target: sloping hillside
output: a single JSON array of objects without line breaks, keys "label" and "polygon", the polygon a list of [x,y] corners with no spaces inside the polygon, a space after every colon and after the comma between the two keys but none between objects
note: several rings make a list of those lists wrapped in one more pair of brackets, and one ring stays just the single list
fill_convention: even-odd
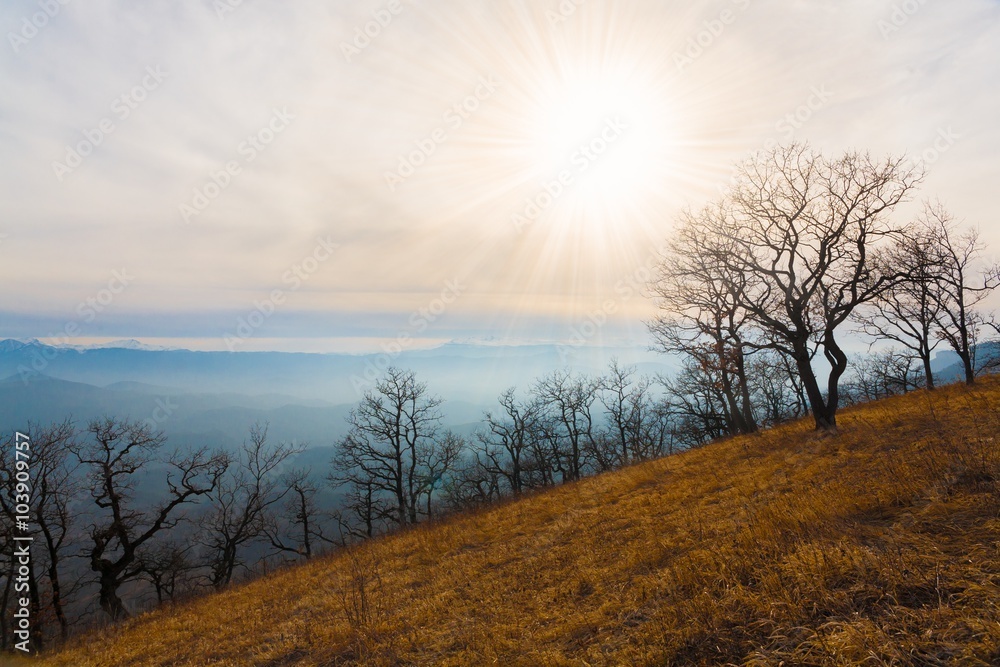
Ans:
[{"label": "sloping hillside", "polygon": [[459,665],[868,664],[877,665],[1000,664],[1000,449],[1000,384],[991,378],[978,388],[948,387],[934,394],[919,393],[844,412],[840,436],[820,437],[803,422],[587,480],[475,514],[383,539],[224,593],[136,618],[121,628],[82,638],[42,664],[82,667],[393,664]]}]

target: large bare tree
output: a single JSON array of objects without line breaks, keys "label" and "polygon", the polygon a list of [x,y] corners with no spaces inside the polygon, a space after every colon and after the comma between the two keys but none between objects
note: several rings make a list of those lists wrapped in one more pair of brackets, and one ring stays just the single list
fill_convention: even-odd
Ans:
[{"label": "large bare tree", "polygon": [[[840,398],[839,383],[849,361],[837,338],[842,326],[860,305],[869,302],[903,276],[884,272],[871,256],[879,246],[900,233],[901,228],[888,218],[894,208],[907,199],[922,177],[901,158],[876,159],[867,154],[851,152],[830,160],[803,144],[793,144],[760,153],[740,168],[736,185],[721,203],[686,221],[682,227],[695,227],[707,256],[721,264],[726,275],[740,276],[742,283],[735,295],[737,305],[760,331],[759,346],[781,351],[795,362],[818,430],[834,431]],[[823,384],[811,360],[817,345],[830,368]]]},{"label": "large bare tree", "polygon": [[[90,422],[87,429],[90,439],[74,444],[73,451],[86,471],[96,512],[90,527],[90,541],[85,550],[92,569],[99,576],[99,605],[115,621],[128,615],[118,592],[123,583],[141,576],[140,549],[162,532],[174,527],[181,518],[180,511],[183,506],[209,493],[215,488],[228,465],[227,457],[204,448],[186,452],[177,451],[165,458],[158,458],[166,437],[140,422],[108,417]],[[155,463],[165,466],[165,489],[159,490],[162,498],[149,509],[143,509],[136,497],[136,487],[142,479],[145,493],[153,492],[148,474]]]}]

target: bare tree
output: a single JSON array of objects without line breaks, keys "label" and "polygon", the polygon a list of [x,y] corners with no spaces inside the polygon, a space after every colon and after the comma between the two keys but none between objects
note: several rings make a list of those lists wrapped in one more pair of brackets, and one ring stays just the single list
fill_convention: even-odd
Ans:
[{"label": "bare tree", "polygon": [[539,419],[540,403],[530,401],[520,402],[516,397],[516,389],[512,387],[504,391],[498,399],[501,408],[499,412],[486,412],[485,417],[485,429],[476,434],[481,446],[481,467],[488,477],[497,476],[502,477],[513,494],[518,495],[532,485],[530,459],[534,444],[541,436]]},{"label": "bare tree", "polygon": [[974,384],[977,372],[976,353],[977,336],[985,318],[976,308],[1000,283],[1000,265],[977,266],[983,247],[978,230],[971,228],[961,231],[953,217],[939,204],[927,204],[919,223],[928,240],[930,249],[933,254],[934,278],[930,285],[935,308],[934,314],[939,334],[959,356],[963,366],[965,383]]},{"label": "bare tree", "polygon": [[231,461],[228,469],[208,496],[208,513],[203,522],[200,537],[202,544],[210,550],[211,585],[222,588],[231,582],[236,570],[244,565],[241,552],[248,545],[264,536],[268,511],[289,493],[289,487],[281,484],[279,477],[281,467],[289,457],[301,452],[303,448],[281,443],[272,445],[267,442],[268,424],[257,423],[250,428],[249,437]]},{"label": "bare tree", "polygon": [[556,371],[535,382],[533,393],[539,402],[547,419],[543,421],[543,429],[547,428],[547,437],[553,446],[552,453],[562,471],[563,482],[580,479],[583,475],[585,462],[584,457],[585,452],[594,448],[596,432],[592,411],[600,385],[596,380],[573,375],[567,371]]},{"label": "bare tree", "polygon": [[464,454],[456,463],[454,471],[447,481],[444,494],[448,505],[451,509],[460,511],[494,502],[503,497],[505,490],[503,486],[505,482],[509,485],[506,477],[501,472],[495,461],[485,458],[481,449]]},{"label": "bare tree", "polygon": [[684,359],[682,370],[673,377],[661,377],[657,380],[663,387],[668,400],[662,410],[673,423],[674,440],[680,448],[690,448],[721,437],[732,434],[724,397],[715,378],[691,358]]},{"label": "bare tree", "polygon": [[[737,184],[723,203],[684,223],[696,227],[712,260],[723,264],[727,275],[741,275],[743,282],[737,294],[739,306],[762,333],[760,346],[778,350],[794,360],[818,430],[836,430],[836,415],[840,400],[839,382],[849,364],[836,336],[842,326],[859,306],[872,300],[905,274],[885,274],[871,256],[882,243],[901,232],[886,216],[910,195],[921,176],[906,167],[903,157],[879,161],[866,154],[848,153],[832,161],[799,143],[761,153],[741,168]],[[830,368],[824,389],[811,362],[814,346],[819,346]]]},{"label": "bare tree", "polygon": [[941,315],[941,301],[938,297],[939,288],[940,248],[934,230],[919,224],[911,227],[879,258],[885,265],[882,272],[887,273],[902,269],[906,271],[906,277],[878,294],[870,303],[859,309],[857,317],[861,331],[869,337],[873,344],[888,340],[912,351],[922,363],[926,386],[930,391],[935,388],[932,366],[932,354],[941,340],[937,323]]},{"label": "bare tree", "polygon": [[921,387],[924,381],[923,374],[919,367],[919,360],[912,351],[906,350],[888,349],[861,357],[854,363],[852,372],[845,383],[845,392],[854,402],[878,400],[892,396],[906,393]]},{"label": "bare tree", "polygon": [[358,406],[352,410],[348,419],[351,431],[341,441],[332,463],[333,471],[331,478],[336,484],[345,485],[369,499],[361,508],[370,513],[364,519],[368,527],[381,517],[374,511],[388,503],[395,523],[402,525],[417,523],[420,510],[417,504],[425,492],[428,475],[427,465],[440,430],[441,415],[439,411],[441,400],[428,394],[426,384],[418,382],[413,372],[390,367],[372,391],[366,392]]},{"label": "bare tree", "polygon": [[192,552],[196,545],[192,543],[183,544],[172,541],[168,542],[156,542],[139,550],[137,561],[137,571],[153,586],[157,601],[160,605],[166,600],[173,601],[180,592],[187,587],[194,588],[194,573],[200,568]]},{"label": "bare tree", "polygon": [[[115,621],[129,615],[117,592],[123,583],[140,576],[139,549],[163,531],[173,528],[181,519],[179,510],[185,505],[209,493],[216,487],[229,462],[223,454],[210,453],[204,448],[187,453],[174,452],[165,461],[155,459],[165,442],[165,437],[142,423],[108,417],[90,422],[87,431],[92,439],[82,443],[74,443],[73,451],[88,474],[92,497],[97,509],[90,531],[90,542],[85,551],[93,570],[98,575],[100,588],[99,597],[100,607]],[[166,497],[149,510],[141,510],[135,496],[136,485],[155,463],[165,464]]]},{"label": "bare tree", "polygon": [[[506,389],[498,399],[502,410],[485,413],[486,428],[477,433],[478,447],[457,465],[448,487],[449,504],[457,508],[482,504],[496,499],[507,493],[520,494],[527,490],[573,480],[590,470],[610,470],[635,461],[651,458],[673,450],[677,439],[673,413],[654,397],[650,380],[638,376],[635,367],[624,367],[613,361],[608,377],[593,379],[563,371],[556,372],[535,381],[530,399],[518,400],[515,388]],[[606,424],[600,425],[594,415],[600,404],[604,409]]]},{"label": "bare tree", "polygon": [[635,366],[623,366],[613,358],[607,374],[601,380],[600,400],[607,414],[607,426],[603,440],[610,444],[606,452],[596,454],[602,468],[609,469],[621,467],[658,456],[663,453],[669,434],[669,426],[665,419],[666,413],[659,409],[652,390],[654,384],[649,378],[638,377]]},{"label": "bare tree", "polygon": [[714,209],[710,208],[697,215],[685,213],[681,224],[658,267],[659,275],[652,285],[661,313],[648,324],[658,349],[667,353],[678,353],[693,357],[706,372],[717,379],[731,433],[752,433],[758,429],[751,402],[751,389],[747,374],[747,355],[752,349],[748,341],[754,334],[749,314],[739,300],[747,286],[748,276],[720,259],[729,252],[726,239],[714,232],[712,224],[715,219],[727,217],[724,202]]},{"label": "bare tree", "polygon": [[447,479],[458,463],[463,453],[468,447],[466,440],[450,431],[446,431],[441,437],[434,441],[421,443],[417,450],[420,461],[420,476],[417,494],[413,499],[414,505],[418,505],[422,499],[423,513],[427,519],[433,519],[436,496],[445,486]]},{"label": "bare tree", "polygon": [[[38,605],[36,620],[42,604],[41,581],[48,583],[48,604],[58,625],[60,638],[64,640],[68,637],[69,623],[65,612],[66,600],[78,586],[72,585],[67,587],[62,578],[62,569],[71,547],[70,532],[78,516],[72,504],[81,488],[75,472],[80,465],[72,453],[76,435],[72,422],[67,420],[44,428],[33,425],[29,426],[31,461],[28,505],[30,509],[29,535],[40,538],[43,556],[39,561],[43,575],[37,578],[34,571],[35,562],[31,563],[30,581],[32,605]],[[0,495],[0,508],[11,526],[17,514],[14,500],[18,491],[17,467],[14,455],[15,447],[9,446],[0,451],[0,486],[6,491]],[[37,627],[39,641],[45,628]]]},{"label": "bare tree", "polygon": [[809,404],[796,370],[794,362],[785,355],[774,350],[762,350],[751,357],[748,364],[749,381],[753,389],[754,405],[762,424],[773,425],[808,414]]},{"label": "bare tree", "polygon": [[399,515],[398,508],[391,503],[388,495],[374,479],[363,475],[343,475],[335,470],[327,478],[332,485],[342,487],[345,492],[340,502],[341,508],[333,511],[332,516],[337,525],[340,544],[345,545],[354,540],[370,539],[397,522]]},{"label": "bare tree", "polygon": [[320,483],[314,479],[310,468],[289,470],[284,476],[282,484],[289,490],[284,503],[284,510],[280,516],[269,516],[266,521],[265,532],[272,546],[280,552],[293,553],[307,560],[312,559],[315,544],[337,544],[338,540],[325,532],[323,522],[324,512],[317,503],[317,496],[320,490]]}]

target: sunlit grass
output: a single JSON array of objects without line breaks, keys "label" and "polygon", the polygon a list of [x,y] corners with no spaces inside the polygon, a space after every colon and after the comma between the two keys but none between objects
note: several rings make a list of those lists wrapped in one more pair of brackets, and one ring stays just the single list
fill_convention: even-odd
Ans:
[{"label": "sunlit grass", "polygon": [[234,665],[579,665],[624,664],[872,665],[943,664],[987,665],[1000,663],[1000,510],[997,481],[1000,476],[1000,382],[990,378],[974,389],[957,386],[893,399],[843,412],[839,436],[818,436],[804,422],[714,444],[695,451],[586,480],[488,510],[386,538],[200,600],[137,617],[120,628],[84,636],[41,664],[109,667]]}]

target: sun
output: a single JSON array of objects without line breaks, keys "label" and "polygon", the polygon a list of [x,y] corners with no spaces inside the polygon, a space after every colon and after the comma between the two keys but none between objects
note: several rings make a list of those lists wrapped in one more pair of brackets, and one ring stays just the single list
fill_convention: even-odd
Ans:
[{"label": "sun", "polygon": [[583,209],[593,212],[612,213],[619,208],[640,205],[642,197],[652,187],[662,186],[664,160],[670,153],[671,108],[654,82],[618,72],[597,71],[574,74],[552,82],[534,99],[527,127],[527,162],[532,170],[546,177],[561,175],[571,182],[557,204],[562,208]]}]

